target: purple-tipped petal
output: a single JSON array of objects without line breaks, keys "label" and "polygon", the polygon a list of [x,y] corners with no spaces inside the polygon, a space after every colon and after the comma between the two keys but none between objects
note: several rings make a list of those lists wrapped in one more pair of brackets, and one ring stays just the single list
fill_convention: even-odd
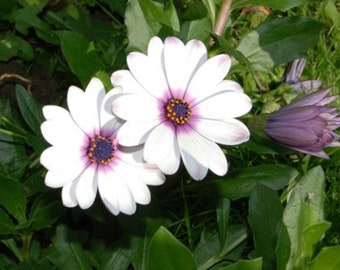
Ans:
[{"label": "purple-tipped petal", "polygon": [[265,131],[267,135],[280,144],[298,151],[304,153],[323,158],[329,158],[322,150],[326,147],[334,147],[340,145],[338,141],[339,137],[333,130],[340,126],[339,112],[336,108],[324,106],[338,97],[334,96],[327,97],[326,95],[330,92],[331,88],[326,88],[310,95],[309,95],[282,108],[268,117]]}]

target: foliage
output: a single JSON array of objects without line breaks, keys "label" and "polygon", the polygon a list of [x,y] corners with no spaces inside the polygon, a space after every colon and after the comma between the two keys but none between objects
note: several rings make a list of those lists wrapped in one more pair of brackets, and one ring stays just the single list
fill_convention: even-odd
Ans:
[{"label": "foliage", "polygon": [[[155,35],[164,38],[173,34],[185,41],[195,38],[202,40],[208,47],[214,39],[214,45],[208,49],[211,55],[223,52],[233,56],[233,64],[230,77],[242,84],[248,95],[253,99],[254,107],[246,120],[251,123],[253,117],[265,110],[272,111],[299,95],[280,83],[285,65],[296,58],[307,57],[308,63],[303,76],[335,85],[333,92],[339,93],[340,51],[338,41],[340,36],[339,7],[335,1],[297,0],[257,0],[235,1],[231,7],[229,21],[222,36],[213,35],[213,29],[222,1],[204,0],[200,1],[186,0],[132,0],[128,1],[102,0],[70,1],[26,0],[4,0],[0,6],[0,65],[4,68],[1,75],[0,86],[16,83],[12,95],[0,96],[0,269],[242,269],[337,269],[339,265],[340,238],[339,229],[340,189],[338,160],[340,153],[337,147],[327,152],[332,159],[326,161],[294,153],[282,153],[268,143],[254,140],[238,147],[224,148],[230,158],[230,172],[224,177],[210,176],[202,182],[192,181],[184,172],[168,177],[165,186],[152,189],[152,204],[140,207],[134,216],[111,216],[99,200],[90,210],[67,209],[62,206],[58,190],[51,190],[44,185],[45,171],[39,163],[39,157],[46,145],[39,129],[43,119],[41,109],[49,100],[37,98],[34,67],[40,67],[46,71],[47,80],[56,80],[55,94],[43,84],[43,92],[53,98],[53,103],[63,104],[67,87],[71,85],[85,86],[93,76],[99,77],[105,84],[107,91],[112,87],[109,78],[112,72],[126,66],[126,55],[131,51],[145,51],[150,38]],[[20,74],[9,70],[14,60],[25,70]]]}]

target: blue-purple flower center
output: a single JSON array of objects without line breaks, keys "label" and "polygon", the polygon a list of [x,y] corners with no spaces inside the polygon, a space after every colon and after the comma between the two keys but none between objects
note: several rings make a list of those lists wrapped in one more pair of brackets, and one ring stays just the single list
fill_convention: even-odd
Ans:
[{"label": "blue-purple flower center", "polygon": [[89,145],[88,149],[87,154],[91,162],[91,163],[95,163],[103,165],[106,165],[115,159],[114,153],[117,149],[117,145],[113,142],[111,138],[107,138],[103,136],[99,135],[98,135],[93,138],[90,139]]},{"label": "blue-purple flower center", "polygon": [[186,124],[189,120],[192,114],[191,108],[190,106],[184,99],[180,98],[172,98],[170,99],[169,99],[165,106],[165,114],[167,119],[173,123],[177,125],[182,125]]}]

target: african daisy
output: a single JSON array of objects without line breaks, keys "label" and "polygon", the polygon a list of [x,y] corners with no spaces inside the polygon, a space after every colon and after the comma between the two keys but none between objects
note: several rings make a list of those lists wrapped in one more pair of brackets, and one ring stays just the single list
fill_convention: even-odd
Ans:
[{"label": "african daisy", "polygon": [[190,175],[197,180],[201,180],[206,176],[208,169],[221,176],[227,172],[228,165],[225,154],[216,143],[227,145],[236,145],[249,140],[249,130],[240,120],[233,119],[247,113],[252,107],[251,101],[239,84],[233,81],[224,79],[230,69],[231,61],[230,57],[224,53],[207,59],[207,50],[203,43],[197,40],[191,40],[185,45],[177,37],[168,37],[163,43],[160,38],[154,36],[149,43],[147,55],[137,52],[130,53],[127,58],[128,70],[120,70],[113,73],[111,79],[114,86],[122,88],[122,93],[117,95],[113,100],[112,109],[114,114],[126,121],[118,132],[117,137],[121,144],[127,146],[134,146],[144,144],[143,156],[146,162],[157,165],[165,174],[173,174],[178,170],[181,158]]},{"label": "african daisy", "polygon": [[86,88],[85,92],[77,87],[71,86],[68,91],[67,100],[69,111],[61,107],[51,105],[43,107],[43,113],[46,120],[41,126],[41,130],[44,137],[52,146],[46,149],[41,155],[40,162],[48,170],[45,179],[46,185],[53,188],[62,188],[62,200],[64,205],[68,207],[74,207],[78,205],[83,209],[87,209],[93,204],[98,189],[101,198],[107,208],[115,215],[121,212],[132,215],[136,209],[136,203],[147,205],[150,201],[150,193],[147,185],[158,185],[164,183],[164,176],[156,167],[143,163],[141,148],[126,149],[120,146],[116,136],[117,132],[121,126],[121,120],[117,120],[111,112],[111,105],[114,89],[106,94],[102,83],[98,78],[93,78]]}]

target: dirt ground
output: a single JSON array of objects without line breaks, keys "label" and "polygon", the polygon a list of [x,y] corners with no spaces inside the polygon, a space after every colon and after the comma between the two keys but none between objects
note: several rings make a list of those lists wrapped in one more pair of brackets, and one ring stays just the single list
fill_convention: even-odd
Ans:
[{"label": "dirt ground", "polygon": [[30,69],[26,71],[23,64],[18,60],[11,60],[5,63],[0,61],[0,98],[6,98],[10,100],[12,107],[16,105],[15,90],[15,85],[20,84],[26,88],[34,97],[40,104],[44,105],[54,103],[58,89],[58,85],[57,81],[53,78],[49,77],[46,69],[40,65],[36,64],[31,65]]}]

